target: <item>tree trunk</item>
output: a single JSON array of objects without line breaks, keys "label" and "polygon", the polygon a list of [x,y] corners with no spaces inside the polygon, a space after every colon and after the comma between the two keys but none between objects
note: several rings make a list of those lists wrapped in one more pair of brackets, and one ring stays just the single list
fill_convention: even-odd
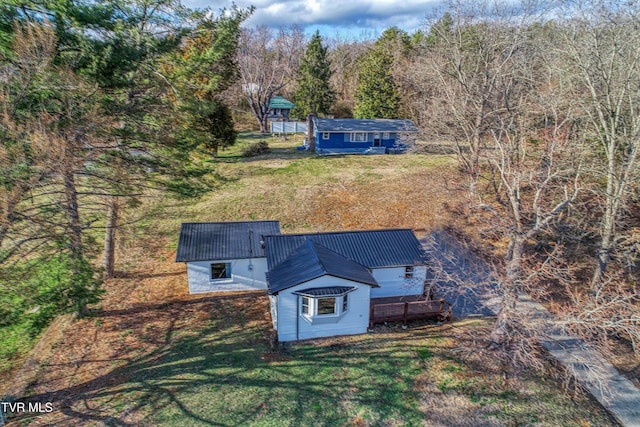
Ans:
[{"label": "tree trunk", "polygon": [[[65,208],[68,223],[69,237],[68,247],[70,252],[71,268],[72,280],[74,280],[73,287],[83,287],[85,284],[76,282],[83,276],[80,270],[83,256],[82,233],[82,229],[79,212],[78,197],[74,174],[72,170],[68,170],[64,172]],[[81,316],[87,312],[87,301],[86,297],[80,297],[74,302],[76,306],[76,315]],[[75,294],[82,294],[80,291]]]},{"label": "tree trunk", "polygon": [[602,285],[608,265],[611,259],[611,245],[614,232],[612,227],[607,226],[608,218],[605,218],[605,224],[601,242],[596,257],[596,265],[591,282],[591,291],[596,293],[601,289]]},{"label": "tree trunk", "polygon": [[80,223],[80,219],[78,203],[78,197],[74,174],[71,170],[64,173],[64,183],[66,203],[65,207],[67,218],[70,238],[68,246],[72,256],[75,259],[82,256],[82,228]]},{"label": "tree trunk", "polygon": [[108,201],[108,208],[105,232],[105,237],[103,261],[103,266],[104,270],[103,275],[103,279],[111,279],[114,275],[115,257],[116,234],[118,215],[118,204],[119,202],[117,197],[111,197]]},{"label": "tree trunk", "polygon": [[498,345],[503,344],[509,336],[509,324],[515,310],[518,298],[519,284],[521,278],[522,264],[522,258],[524,251],[524,238],[520,236],[513,236],[509,245],[507,256],[506,277],[503,286],[503,306],[498,314],[497,319],[491,334],[491,340]]},{"label": "tree trunk", "polygon": [[260,132],[262,133],[266,133],[268,132],[267,128],[268,122],[268,118],[266,114],[264,114],[260,119]]}]

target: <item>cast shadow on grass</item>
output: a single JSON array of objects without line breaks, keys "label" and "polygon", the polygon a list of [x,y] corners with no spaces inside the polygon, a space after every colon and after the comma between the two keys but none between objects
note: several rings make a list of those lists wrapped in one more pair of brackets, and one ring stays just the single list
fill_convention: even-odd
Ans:
[{"label": "cast shadow on grass", "polygon": [[288,160],[301,159],[315,156],[315,154],[305,150],[297,150],[296,148],[284,147],[271,147],[268,152],[259,155],[248,157],[242,155],[241,153],[224,155],[215,158],[213,161],[221,163],[246,163],[267,160]]},{"label": "cast shadow on grass", "polygon": [[[423,419],[413,389],[414,379],[423,368],[420,359],[400,337],[376,339],[365,335],[362,341],[344,346],[318,345],[311,343],[296,345],[284,353],[272,346],[268,319],[256,322],[253,310],[265,311],[265,297],[241,296],[208,298],[101,312],[103,317],[126,317],[126,327],[134,331],[143,330],[145,322],[156,312],[161,312],[171,318],[166,331],[154,331],[158,345],[154,350],[139,357],[130,351],[107,360],[120,360],[121,365],[105,374],[73,386],[47,393],[30,396],[25,400],[35,402],[55,402],[55,407],[65,415],[69,425],[100,421],[108,425],[126,426],[139,424],[141,418],[153,425],[180,425],[189,424],[221,426],[257,423],[285,425],[343,425],[360,415],[379,421],[403,419],[410,425]],[[185,322],[181,317],[198,304],[212,314],[204,326],[194,330],[176,328],[176,323]],[[73,372],[73,363],[68,366],[56,366],[56,370]],[[75,364],[92,364],[100,360],[83,360]],[[139,320],[140,325],[132,324],[132,317]]]},{"label": "cast shadow on grass", "polygon": [[[465,397],[469,403],[458,411],[461,422],[475,419],[488,425],[499,425],[505,409],[517,403],[519,408],[531,408],[529,397],[504,387],[488,387],[476,377],[479,371],[501,379],[500,372],[480,360],[472,364],[458,352],[444,344],[454,337],[459,340],[460,329],[451,325],[437,327],[426,323],[411,324],[408,332],[395,325],[376,328],[373,333],[351,337],[306,341],[283,347],[273,345],[267,310],[268,306],[264,295],[246,294],[230,296],[209,297],[102,312],[105,321],[121,321],[116,330],[128,329],[142,343],[148,321],[163,315],[167,321],[162,331],[158,328],[149,331],[155,347],[140,356],[133,349],[123,350],[120,355],[72,362],[54,368],[62,373],[73,372],[73,363],[90,367],[105,361],[120,364],[107,373],[62,389],[30,396],[24,401],[51,402],[65,417],[64,422],[55,425],[84,425],[98,422],[116,426],[151,425],[175,425],[230,426],[234,425],[325,426],[371,424],[421,425],[426,420],[450,426],[451,406],[439,405],[440,399]],[[430,376],[436,360],[446,361],[452,365],[445,379],[441,371],[434,377]],[[505,421],[523,417],[533,420],[536,414],[526,409]],[[468,346],[476,346],[476,334],[470,334]],[[196,323],[198,313],[207,313],[206,319]]]},{"label": "cast shadow on grass", "polygon": [[134,279],[138,280],[156,278],[183,276],[184,272],[180,271],[172,272],[156,273],[136,272],[120,271],[116,271],[114,277],[117,278]]}]

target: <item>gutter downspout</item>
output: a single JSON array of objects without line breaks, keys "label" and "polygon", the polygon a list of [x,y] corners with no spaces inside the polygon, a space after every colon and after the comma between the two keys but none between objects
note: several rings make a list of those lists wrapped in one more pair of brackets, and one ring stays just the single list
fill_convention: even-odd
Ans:
[{"label": "gutter downspout", "polygon": [[300,295],[297,295],[296,315],[296,341],[299,341],[299,313],[298,315],[300,308]]}]

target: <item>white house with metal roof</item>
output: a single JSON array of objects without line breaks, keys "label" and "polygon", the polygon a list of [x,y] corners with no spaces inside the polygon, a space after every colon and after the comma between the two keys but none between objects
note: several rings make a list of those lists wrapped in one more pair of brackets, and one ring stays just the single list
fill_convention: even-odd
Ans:
[{"label": "white house with metal roof", "polygon": [[426,277],[426,256],[412,230],[396,229],[298,234],[281,234],[278,221],[249,221],[225,223],[187,223],[182,225],[176,261],[186,263],[190,293],[266,289],[269,295],[273,327],[277,331],[279,342],[331,336],[365,333],[370,322],[370,308],[375,298],[396,297],[415,297],[423,294]]},{"label": "white house with metal roof", "polygon": [[279,342],[312,338],[363,333],[367,330],[372,299],[384,297],[417,296],[423,294],[426,275],[426,259],[420,243],[410,229],[377,230],[265,236],[265,242],[268,266],[267,279],[274,328],[277,332]]},{"label": "white house with metal roof", "polygon": [[176,258],[176,262],[186,262],[189,291],[192,294],[226,291],[267,290],[265,274],[267,270],[267,264],[263,241],[265,235],[280,234],[279,221],[244,221],[238,222],[182,223]]}]

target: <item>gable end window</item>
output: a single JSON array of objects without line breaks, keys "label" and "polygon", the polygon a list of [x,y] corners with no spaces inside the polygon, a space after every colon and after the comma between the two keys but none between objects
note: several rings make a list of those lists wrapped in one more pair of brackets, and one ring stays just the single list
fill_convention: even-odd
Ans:
[{"label": "gable end window", "polygon": [[323,132],[322,136],[324,140],[328,140],[329,138],[329,134],[330,136],[329,132]]},{"label": "gable end window", "polygon": [[409,279],[414,277],[414,267],[412,266],[406,266],[405,269],[405,279]]},{"label": "gable end window", "polygon": [[231,263],[211,263],[210,267],[211,275],[211,280],[217,280],[226,279],[231,277]]},{"label": "gable end window", "polygon": [[350,141],[353,142],[366,142],[367,140],[367,134],[364,132],[354,132],[350,134]]}]

